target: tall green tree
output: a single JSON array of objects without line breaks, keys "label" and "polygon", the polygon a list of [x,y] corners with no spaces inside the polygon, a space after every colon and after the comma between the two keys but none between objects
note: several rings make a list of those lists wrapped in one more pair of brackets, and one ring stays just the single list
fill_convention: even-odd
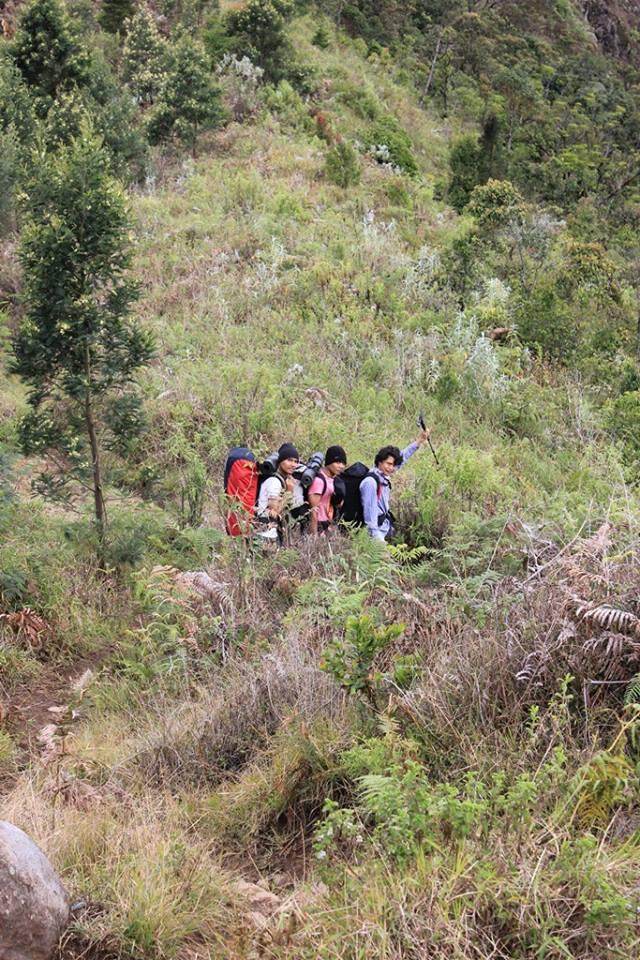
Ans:
[{"label": "tall green tree", "polygon": [[166,42],[160,35],[153,15],[146,4],[141,4],[134,15],[126,23],[126,37],[123,50],[122,67],[122,76],[139,104],[146,105],[154,102],[165,75],[165,64],[167,55]]},{"label": "tall green tree", "polygon": [[35,96],[40,114],[45,114],[60,90],[67,89],[74,85],[83,86],[88,82],[90,62],[88,53],[79,42],[74,32],[65,5],[59,0],[32,0],[22,15],[16,35],[10,47],[10,53],[25,82]]},{"label": "tall green tree", "polygon": [[149,117],[148,132],[151,143],[177,140],[188,146],[195,156],[197,138],[201,132],[219,125],[223,117],[220,93],[213,80],[204,49],[201,43],[182,33],[174,44],[167,76],[153,111]]},{"label": "tall green tree", "polygon": [[85,485],[92,491],[97,532],[103,557],[107,521],[104,488],[103,455],[104,446],[118,447],[133,434],[140,423],[140,405],[134,383],[135,372],[150,360],[153,342],[130,315],[138,290],[127,274],[130,263],[128,212],[121,187],[109,173],[109,163],[100,143],[87,127],[79,137],[55,155],[44,156],[29,191],[27,219],[20,250],[24,276],[25,318],[14,340],[11,369],[28,384],[30,411],[22,420],[20,433],[23,451],[47,457],[54,469],[40,475],[39,491],[68,498],[70,480]]},{"label": "tall green tree", "polygon": [[289,0],[248,0],[246,6],[230,14],[227,20],[227,29],[233,38],[233,44],[238,56],[246,56],[255,64],[264,70],[265,81],[276,83],[287,76],[289,67],[294,56],[291,44],[286,34],[286,25],[293,12],[293,3]]}]

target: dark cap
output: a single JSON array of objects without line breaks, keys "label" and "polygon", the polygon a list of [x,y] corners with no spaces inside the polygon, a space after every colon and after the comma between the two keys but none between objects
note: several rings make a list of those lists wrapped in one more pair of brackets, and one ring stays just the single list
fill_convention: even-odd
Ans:
[{"label": "dark cap", "polygon": [[347,456],[344,448],[338,445],[333,445],[327,449],[325,457],[325,466],[338,462],[346,465],[347,461]]},{"label": "dark cap", "polygon": [[298,451],[292,443],[283,443],[278,450],[278,457],[277,462],[278,464],[287,459],[293,459],[299,462],[300,458]]}]

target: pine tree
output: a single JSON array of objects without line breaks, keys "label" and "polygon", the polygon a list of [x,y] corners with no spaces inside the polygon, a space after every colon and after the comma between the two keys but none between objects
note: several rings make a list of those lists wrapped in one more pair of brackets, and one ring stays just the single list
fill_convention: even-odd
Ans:
[{"label": "pine tree", "polygon": [[126,24],[126,39],[124,45],[122,65],[122,76],[139,104],[145,105],[153,103],[165,75],[166,43],[160,35],[155,20],[147,5],[143,4]]},{"label": "pine tree", "polygon": [[176,139],[189,147],[194,155],[198,136],[201,131],[220,125],[223,114],[220,99],[220,93],[213,81],[203,46],[183,33],[178,37],[171,54],[171,60],[166,80],[148,124],[149,141],[156,143]]},{"label": "pine tree", "polygon": [[10,47],[10,53],[25,82],[32,90],[39,102],[38,108],[41,115],[46,112],[59,90],[68,89],[73,85],[84,86],[88,83],[90,60],[88,54],[75,37],[66,8],[60,0],[33,0],[22,15],[15,38]]},{"label": "pine tree", "polygon": [[11,369],[28,384],[31,410],[21,421],[20,436],[24,453],[36,453],[49,459],[55,470],[40,475],[39,492],[68,499],[71,479],[92,489],[101,558],[104,550],[106,519],[102,455],[104,444],[115,446],[133,432],[140,419],[138,398],[132,383],[135,371],[151,359],[152,342],[129,315],[138,291],[126,274],[131,261],[127,242],[129,222],[124,197],[119,184],[110,175],[108,161],[100,144],[86,128],[78,138],[55,154],[44,157],[29,191],[27,219],[20,250],[24,273],[26,317],[14,340]]}]

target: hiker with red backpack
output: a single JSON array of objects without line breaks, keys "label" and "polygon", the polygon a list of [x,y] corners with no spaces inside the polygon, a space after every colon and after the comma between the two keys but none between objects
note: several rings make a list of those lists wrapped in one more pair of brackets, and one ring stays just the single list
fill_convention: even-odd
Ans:
[{"label": "hiker with red backpack", "polygon": [[308,489],[307,495],[310,508],[309,530],[311,534],[326,533],[332,525],[336,516],[336,510],[342,502],[344,492],[337,480],[342,472],[346,469],[347,457],[344,449],[338,445],[333,445],[327,449],[324,459],[324,464],[320,469]]},{"label": "hiker with red backpack", "polygon": [[264,541],[282,540],[283,516],[288,509],[302,503],[303,497],[299,482],[292,476],[299,468],[299,457],[297,449],[291,443],[286,443],[260,463],[249,447],[234,447],[229,451],[224,468],[224,490],[227,502],[226,529],[229,536],[247,538],[258,534]]},{"label": "hiker with red backpack", "polygon": [[381,448],[375,456],[375,465],[360,482],[359,488],[363,520],[369,534],[374,539],[384,542],[394,533],[394,518],[390,509],[391,477],[419,448],[429,440],[431,430],[422,428],[415,441],[402,450],[392,445]]}]

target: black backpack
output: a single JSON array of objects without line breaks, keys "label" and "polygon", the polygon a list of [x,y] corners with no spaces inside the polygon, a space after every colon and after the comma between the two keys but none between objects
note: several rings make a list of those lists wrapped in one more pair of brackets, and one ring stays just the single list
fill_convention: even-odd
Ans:
[{"label": "black backpack", "polygon": [[[343,504],[340,514],[340,522],[351,527],[359,527],[364,526],[364,520],[360,489],[362,481],[367,477],[374,477],[376,481],[378,498],[380,496],[381,486],[380,478],[377,473],[360,462],[357,462],[344,471],[340,476],[345,491]],[[395,520],[392,513],[389,511],[378,516],[378,525],[381,525],[386,517],[394,524]],[[387,481],[388,487],[392,485]]]},{"label": "black backpack", "polygon": [[341,473],[340,478],[344,487],[344,500],[341,510],[340,520],[344,524],[355,526],[364,526],[364,520],[360,492],[360,486],[365,477],[369,475],[371,469],[361,462],[356,462]]}]

